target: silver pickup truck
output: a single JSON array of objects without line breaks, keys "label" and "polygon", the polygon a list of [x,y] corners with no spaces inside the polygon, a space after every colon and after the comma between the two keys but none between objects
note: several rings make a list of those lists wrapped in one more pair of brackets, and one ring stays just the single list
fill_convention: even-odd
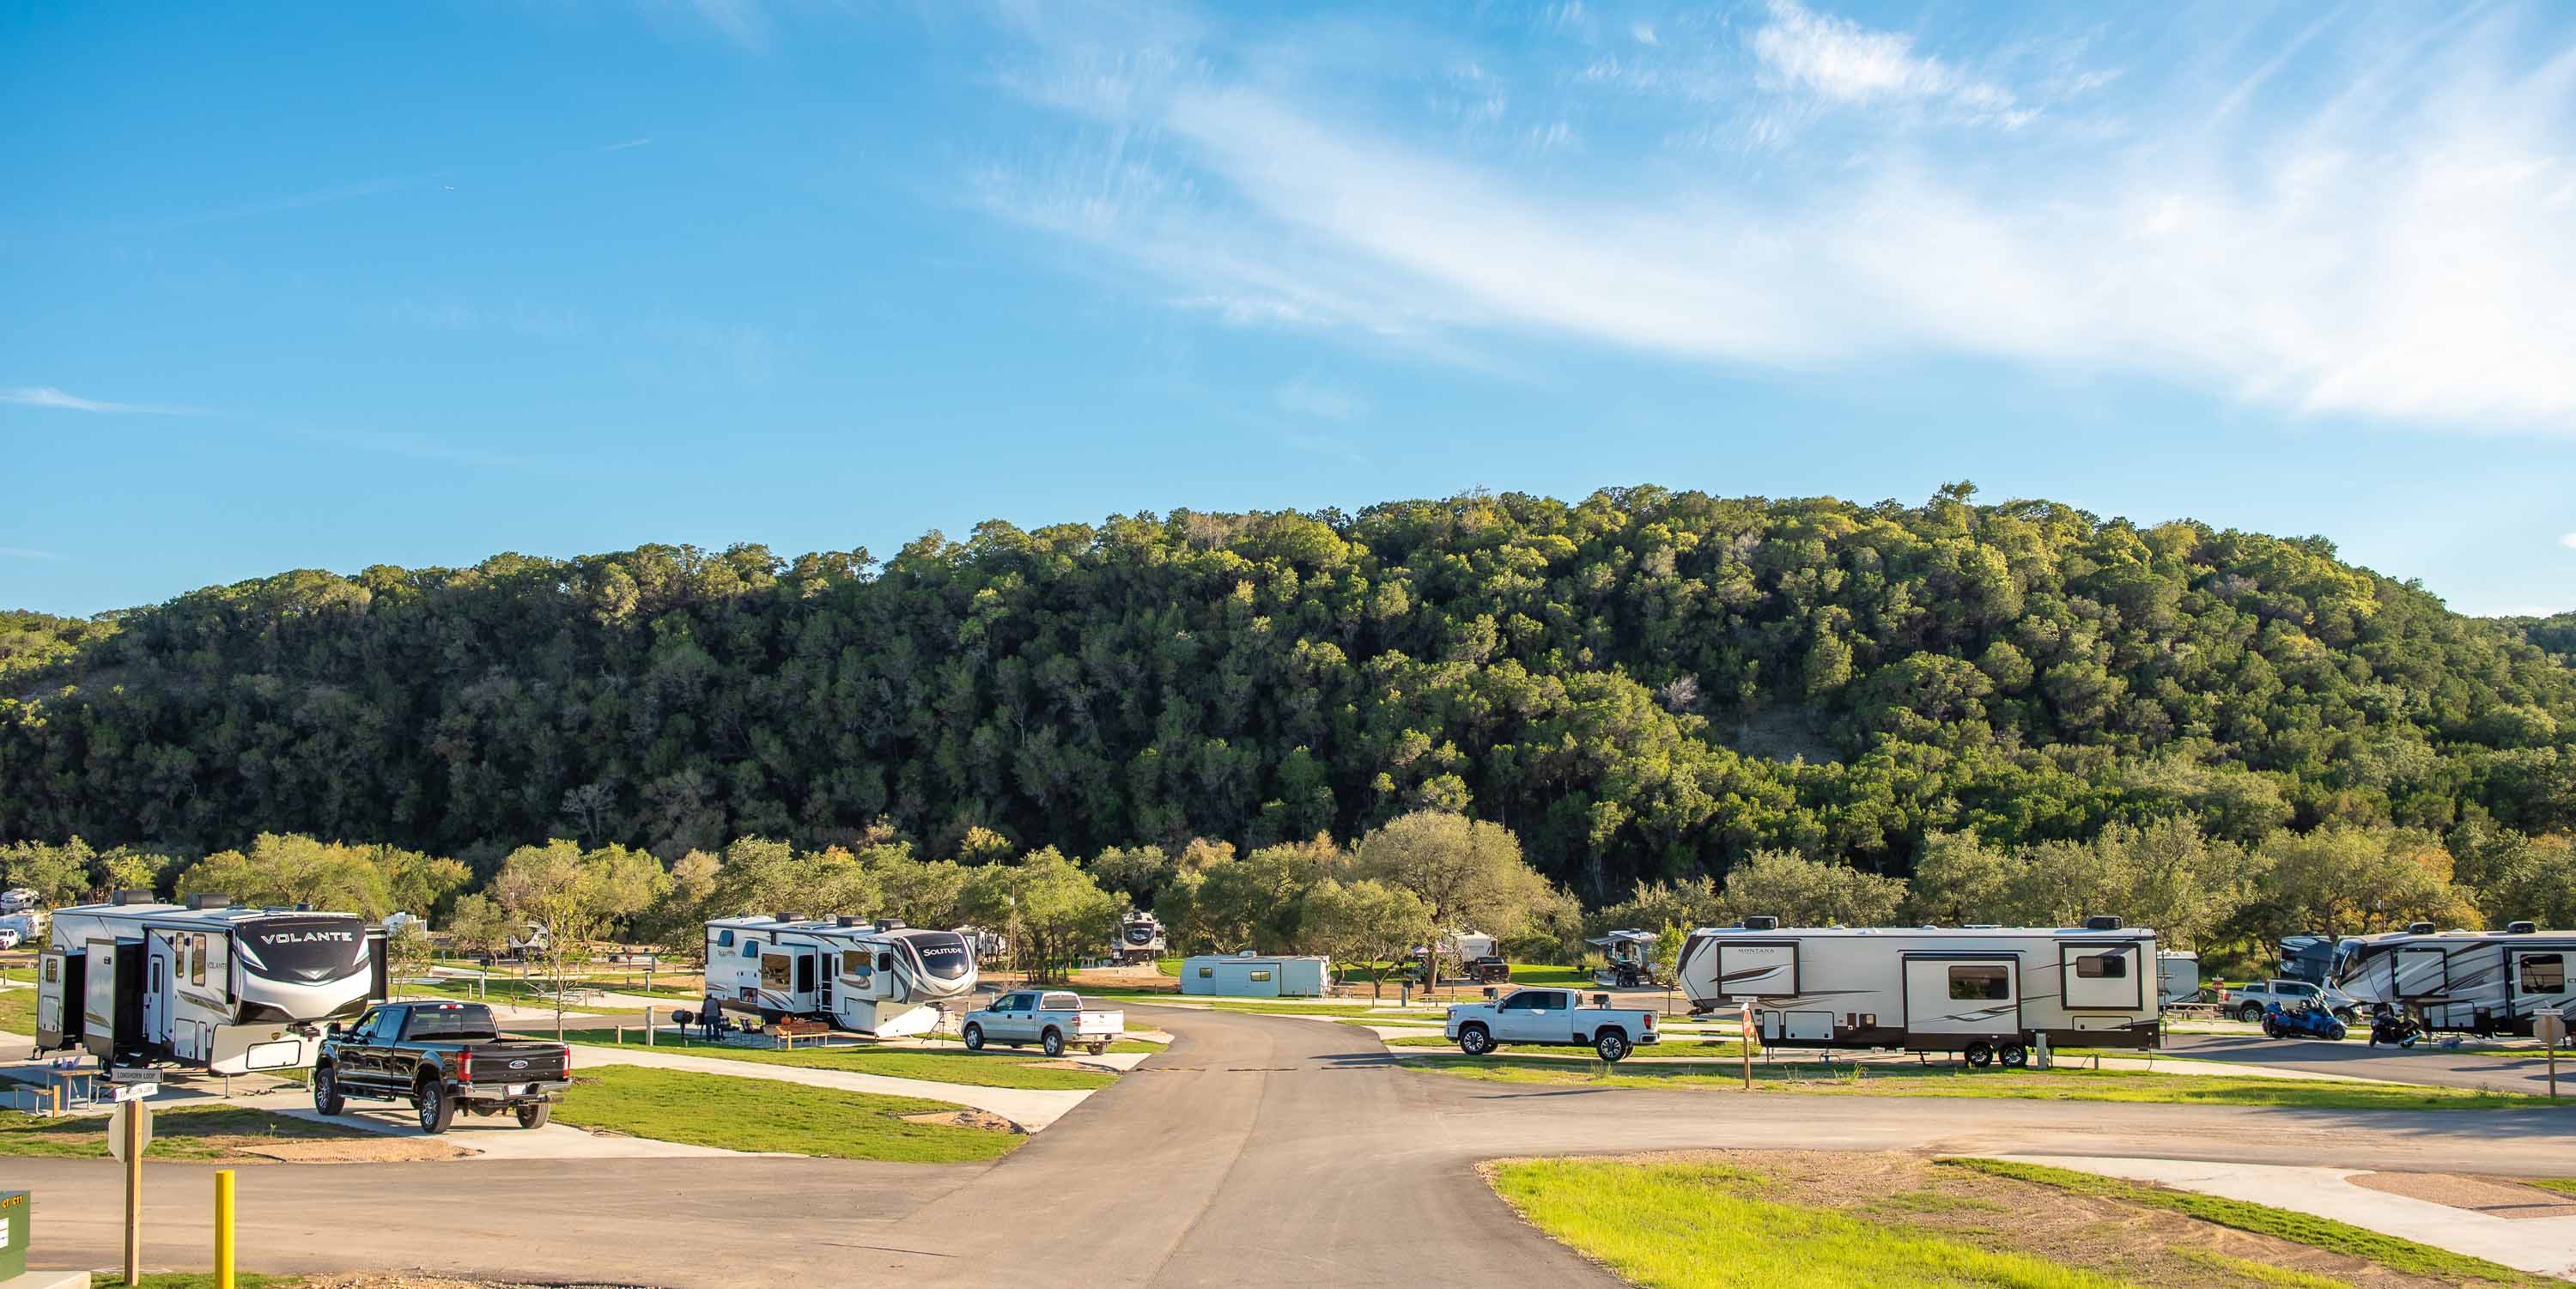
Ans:
[{"label": "silver pickup truck", "polygon": [[1123,1032],[1123,1011],[1093,1008],[1077,994],[1064,991],[1022,990],[998,996],[985,1008],[966,1014],[960,1032],[969,1050],[981,1050],[988,1042],[1019,1046],[1036,1042],[1049,1057],[1060,1057],[1068,1046],[1081,1046],[1094,1056],[1103,1053]]},{"label": "silver pickup truck", "polygon": [[1626,1058],[1636,1047],[1657,1044],[1656,1015],[1652,1010],[1582,1005],[1578,991],[1553,988],[1521,988],[1493,1003],[1451,1005],[1447,1010],[1443,1033],[1470,1056],[1482,1056],[1507,1043],[1591,1047],[1603,1061],[1615,1062]]}]

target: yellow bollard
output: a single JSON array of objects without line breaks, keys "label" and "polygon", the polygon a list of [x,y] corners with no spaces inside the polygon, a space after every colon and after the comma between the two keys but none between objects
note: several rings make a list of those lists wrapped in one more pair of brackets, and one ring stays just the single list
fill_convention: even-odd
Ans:
[{"label": "yellow bollard", "polygon": [[215,1234],[214,1273],[216,1289],[236,1289],[234,1244],[235,1174],[233,1170],[225,1169],[215,1171]]}]

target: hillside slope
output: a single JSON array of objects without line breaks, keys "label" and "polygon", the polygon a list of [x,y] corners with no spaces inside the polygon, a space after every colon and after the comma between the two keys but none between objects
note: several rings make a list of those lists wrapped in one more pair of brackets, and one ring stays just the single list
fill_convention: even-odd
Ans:
[{"label": "hillside slope", "polygon": [[2340,818],[2437,827],[2478,811],[2533,832],[2576,824],[2576,675],[2512,630],[2447,612],[2429,593],[2338,562],[2330,544],[2168,523],[2147,529],[2038,500],[1983,507],[1960,485],[1917,507],[1617,489],[1572,504],[1520,494],[1393,502],[1350,515],[1172,513],[1025,530],[993,521],[959,544],[932,533],[881,565],[862,551],[801,556],[659,547],[558,561],[503,554],[470,569],[306,571],[196,592],[53,646],[21,641],[0,699],[0,835],[221,846],[268,828],[466,853],[555,834],[676,849],[757,833],[828,842],[880,816],[937,847],[976,823],[1072,852],[1200,834],[1249,842],[1360,828],[1422,803],[1461,808],[1519,830],[1535,863],[1596,899],[1646,878],[1707,872],[1755,847],[1790,846],[1902,872],[1924,831],[1969,826],[2000,842],[2083,835],[2109,820],[2186,810],[2229,837]]}]

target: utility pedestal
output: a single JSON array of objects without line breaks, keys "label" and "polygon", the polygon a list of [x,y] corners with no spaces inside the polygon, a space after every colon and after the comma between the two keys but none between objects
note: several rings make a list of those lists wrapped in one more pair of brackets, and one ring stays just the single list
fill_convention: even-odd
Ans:
[{"label": "utility pedestal", "polygon": [[23,1191],[0,1191],[0,1289],[90,1289],[90,1274],[86,1271],[29,1271],[26,1266],[31,1242],[32,1208],[30,1193]]}]

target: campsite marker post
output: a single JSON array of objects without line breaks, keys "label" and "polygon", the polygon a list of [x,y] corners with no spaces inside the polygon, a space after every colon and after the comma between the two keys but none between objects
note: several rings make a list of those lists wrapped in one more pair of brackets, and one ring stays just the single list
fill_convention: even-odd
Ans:
[{"label": "campsite marker post", "polygon": [[2565,1043],[2568,1032],[2568,1021],[2561,1015],[2544,1014],[2534,1019],[2534,1034],[2547,1046],[2549,1066],[2549,1094],[2554,1100],[2557,1095],[2557,1056],[2559,1047]]},{"label": "campsite marker post", "polygon": [[1752,1091],[1752,1071],[1750,1053],[1753,1035],[1749,1001],[1740,1004],[1739,1054],[1741,1059],[1743,1086],[1746,1091]]}]

